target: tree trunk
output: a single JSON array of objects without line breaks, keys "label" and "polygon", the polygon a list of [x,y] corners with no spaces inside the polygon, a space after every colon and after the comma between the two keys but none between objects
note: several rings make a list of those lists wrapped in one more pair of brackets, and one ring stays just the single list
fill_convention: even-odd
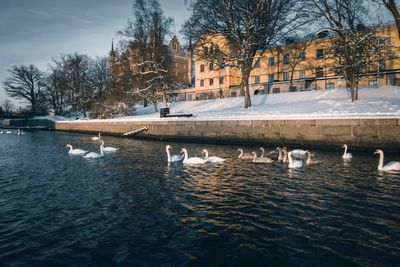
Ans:
[{"label": "tree trunk", "polygon": [[168,107],[168,99],[165,91],[164,90],[162,95],[163,103],[164,107]]},{"label": "tree trunk", "polygon": [[250,107],[251,107],[251,102],[249,86],[249,80],[251,69],[251,67],[242,66],[240,69],[241,69],[241,74],[242,78],[241,83],[241,92],[243,89],[244,95],[244,108],[246,109]]},{"label": "tree trunk", "polygon": [[391,0],[387,1],[383,1],[386,7],[392,14],[394,18],[397,29],[399,39],[400,37],[400,13],[395,1],[396,0]]}]

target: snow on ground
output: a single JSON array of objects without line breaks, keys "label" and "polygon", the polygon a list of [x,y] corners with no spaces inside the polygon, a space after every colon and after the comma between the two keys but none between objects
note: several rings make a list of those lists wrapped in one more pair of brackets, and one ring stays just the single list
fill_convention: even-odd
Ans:
[{"label": "snow on ground", "polygon": [[[135,116],[113,119],[120,121],[155,120],[205,120],[236,119],[246,120],[255,119],[286,119],[290,118],[301,119],[328,118],[343,118],[400,117],[400,87],[388,86],[380,87],[368,87],[359,89],[359,101],[351,102],[349,90],[344,89],[320,90],[272,94],[265,94],[252,96],[252,107],[244,110],[244,101],[243,97],[237,97],[197,101],[178,102],[170,103],[170,114],[192,113],[194,117],[184,118],[160,118],[159,113],[154,113],[154,106],[142,107],[137,107]],[[164,107],[161,103],[158,108]]]}]

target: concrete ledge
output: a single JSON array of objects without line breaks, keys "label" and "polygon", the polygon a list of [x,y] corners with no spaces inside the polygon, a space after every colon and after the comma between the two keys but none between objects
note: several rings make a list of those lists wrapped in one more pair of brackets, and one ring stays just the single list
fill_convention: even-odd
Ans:
[{"label": "concrete ledge", "polygon": [[336,147],[346,143],[354,148],[364,149],[377,148],[383,148],[394,151],[400,150],[400,128],[399,119],[380,119],[375,118],[371,119],[323,119],[301,120],[223,120],[201,121],[194,120],[174,121],[134,121],[130,122],[124,121],[94,121],[82,121],[56,122],[55,130],[91,133],[101,132],[107,134],[120,136],[124,133],[147,126],[149,131],[139,133],[132,137],[148,139],[201,142],[227,144],[278,144],[292,145],[304,144],[314,147]]}]

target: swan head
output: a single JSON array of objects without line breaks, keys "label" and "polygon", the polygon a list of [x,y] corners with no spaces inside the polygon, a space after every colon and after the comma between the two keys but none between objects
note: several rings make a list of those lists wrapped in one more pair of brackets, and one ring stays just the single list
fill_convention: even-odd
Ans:
[{"label": "swan head", "polygon": [[376,149],[374,153],[372,154],[380,154],[384,152],[380,149]]},{"label": "swan head", "polygon": [[347,148],[347,145],[345,144],[341,147],[343,148]]},{"label": "swan head", "polygon": [[167,149],[168,149],[172,148],[171,145],[167,145],[166,148]]},{"label": "swan head", "polygon": [[186,148],[182,148],[181,151],[183,153],[187,152],[187,149]]},{"label": "swan head", "polygon": [[256,155],[257,154],[256,151],[252,151],[251,154]]},{"label": "swan head", "polygon": [[264,148],[262,147],[260,147],[259,150],[264,151]]},{"label": "swan head", "polygon": [[240,148],[236,149],[240,152],[242,152],[244,150]]},{"label": "swan head", "polygon": [[98,140],[100,141],[102,146],[104,146],[104,141],[102,140]]},{"label": "swan head", "polygon": [[68,144],[67,143],[66,148],[72,147],[70,144]]}]

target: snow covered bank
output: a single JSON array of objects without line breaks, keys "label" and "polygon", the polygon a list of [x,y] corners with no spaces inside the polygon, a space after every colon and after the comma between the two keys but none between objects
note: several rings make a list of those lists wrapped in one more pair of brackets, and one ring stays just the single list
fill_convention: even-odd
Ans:
[{"label": "snow covered bank", "polygon": [[[400,87],[388,86],[372,88],[361,88],[359,91],[359,100],[355,102],[351,102],[349,93],[346,89],[324,90],[258,95],[252,97],[252,107],[248,109],[243,108],[244,102],[242,97],[227,98],[198,101],[178,102],[171,103],[169,107],[171,114],[187,113],[193,113],[195,117],[189,118],[164,118],[160,120],[212,120],[231,119],[237,120],[278,119],[287,119],[291,118],[300,119],[337,118],[359,118],[400,117]],[[154,108],[151,106],[145,108],[141,107],[137,107],[136,116],[121,118],[115,120],[159,120],[159,114],[154,113]]]}]

